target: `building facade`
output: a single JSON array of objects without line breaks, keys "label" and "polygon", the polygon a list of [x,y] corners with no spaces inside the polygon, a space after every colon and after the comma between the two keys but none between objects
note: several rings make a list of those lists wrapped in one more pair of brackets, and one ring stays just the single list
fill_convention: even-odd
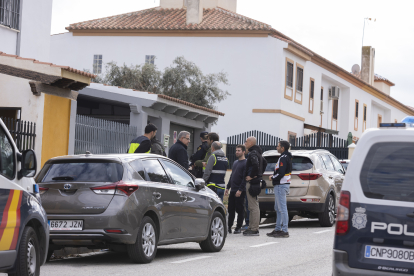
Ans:
[{"label": "building facade", "polygon": [[375,52],[371,47],[368,54],[362,51],[361,64],[362,68],[353,72],[343,69],[320,56],[264,23],[248,18],[236,13],[237,1],[213,1],[161,0],[161,6],[151,9],[73,24],[67,27],[68,33],[51,36],[51,58],[54,62],[91,70],[98,74],[104,72],[106,63],[114,61],[118,64],[135,65],[150,62],[162,69],[170,65],[176,57],[182,56],[198,65],[204,73],[213,73],[222,71],[228,73],[229,86],[224,88],[232,95],[217,105],[217,109],[227,114],[211,130],[219,133],[221,139],[247,131],[258,130],[285,139],[292,139],[314,131],[322,131],[337,135],[341,138],[347,138],[350,131],[357,140],[365,129],[378,126],[378,122],[390,122],[399,121],[407,115],[414,115],[413,110],[389,96],[393,83],[374,74]]}]

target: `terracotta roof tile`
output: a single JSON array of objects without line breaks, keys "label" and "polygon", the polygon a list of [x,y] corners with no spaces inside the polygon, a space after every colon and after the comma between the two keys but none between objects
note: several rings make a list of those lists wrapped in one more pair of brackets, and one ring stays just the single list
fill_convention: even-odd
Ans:
[{"label": "terracotta roof tile", "polygon": [[118,15],[72,24],[65,29],[70,30],[239,30],[243,31],[266,30],[270,30],[272,26],[258,21],[227,10],[222,8],[204,9],[203,14],[203,21],[199,24],[186,24],[186,9],[165,9],[158,7],[145,10]]},{"label": "terracotta roof tile", "polygon": [[31,61],[34,63],[39,64],[49,65],[52,67],[59,67],[63,69],[64,70],[78,74],[84,76],[91,78],[95,78],[96,76],[96,75],[86,72],[72,68],[68,66],[64,66],[56,65],[52,63],[38,61],[38,60],[30,58],[24,58],[16,55],[12,55],[4,53],[5,52],[0,52],[0,56],[14,57],[17,59]]},{"label": "terracotta roof tile", "polygon": [[[395,86],[395,84],[387,79],[377,74],[374,74],[374,81],[383,81],[389,83],[390,86]],[[361,79],[361,72],[355,74],[351,72],[352,75],[360,79]]]}]

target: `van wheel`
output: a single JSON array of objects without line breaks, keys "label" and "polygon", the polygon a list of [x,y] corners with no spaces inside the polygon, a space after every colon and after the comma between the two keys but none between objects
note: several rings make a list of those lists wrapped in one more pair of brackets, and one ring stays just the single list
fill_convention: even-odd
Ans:
[{"label": "van wheel", "polygon": [[227,231],[225,222],[223,217],[221,213],[217,211],[213,213],[213,215],[210,226],[209,233],[207,239],[201,242],[200,241],[200,246],[203,251],[206,252],[219,252],[223,247],[225,242],[226,236]]},{"label": "van wheel", "polygon": [[22,236],[21,241],[18,247],[18,252],[15,265],[16,270],[15,273],[8,273],[9,276],[40,276],[40,248],[37,236],[35,230],[31,227],[28,226],[24,228]]},{"label": "van wheel", "polygon": [[157,250],[157,232],[155,224],[151,218],[147,216],[143,218],[139,228],[138,234],[136,242],[132,245],[127,245],[127,251],[129,256],[131,260],[137,263],[150,263],[155,257]]},{"label": "van wheel", "polygon": [[334,198],[331,193],[329,195],[326,202],[325,203],[325,209],[323,213],[319,213],[319,221],[321,226],[324,227],[331,227],[334,225],[335,221],[335,203]]}]

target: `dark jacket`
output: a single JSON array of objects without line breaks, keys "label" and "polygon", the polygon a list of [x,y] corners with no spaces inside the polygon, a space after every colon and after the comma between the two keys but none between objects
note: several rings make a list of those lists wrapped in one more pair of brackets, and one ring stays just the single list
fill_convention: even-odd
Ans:
[{"label": "dark jacket", "polygon": [[254,182],[259,181],[262,177],[267,165],[267,161],[262,157],[262,151],[260,147],[256,145],[253,145],[249,150],[249,152],[246,163],[246,169],[245,176],[249,176],[252,178],[256,178],[258,179],[252,182]]},{"label": "dark jacket", "polygon": [[193,165],[196,161],[200,160],[203,160],[209,148],[207,141],[205,141],[198,147],[196,153],[193,154],[190,159]]},{"label": "dark jacket", "polygon": [[272,177],[272,184],[275,185],[286,184],[290,184],[291,180],[292,164],[292,156],[290,152],[286,151],[282,153],[276,165],[274,173]]},{"label": "dark jacket", "polygon": [[226,188],[230,190],[230,187],[232,192],[241,191],[245,191],[246,189],[246,182],[245,177],[246,171],[245,173],[247,159],[243,159],[245,160],[237,160],[233,163],[232,172],[228,183]]},{"label": "dark jacket", "polygon": [[160,141],[155,138],[151,140],[151,152],[152,154],[156,154],[160,155],[167,156],[165,150],[164,145],[162,145]]},{"label": "dark jacket", "polygon": [[220,149],[215,151],[214,151],[207,161],[207,163],[205,171],[203,175],[203,179],[205,180],[206,184],[211,183],[219,184],[222,185],[223,190],[225,186],[225,175],[229,165],[227,157],[226,157],[224,152]]},{"label": "dark jacket", "polygon": [[128,153],[150,153],[151,149],[151,142],[146,136],[142,135],[132,140],[130,146]]},{"label": "dark jacket", "polygon": [[168,157],[176,162],[182,166],[186,169],[190,168],[189,167],[187,150],[187,146],[183,144],[180,140],[176,140],[178,141],[169,149],[169,152]]}]

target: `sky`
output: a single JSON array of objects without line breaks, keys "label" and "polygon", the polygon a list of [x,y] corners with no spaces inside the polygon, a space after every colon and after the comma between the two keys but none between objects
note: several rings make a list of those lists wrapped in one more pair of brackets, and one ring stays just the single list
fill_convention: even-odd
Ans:
[{"label": "sky", "polygon": [[[371,18],[377,21],[366,20],[363,46],[373,46],[376,51],[375,72],[396,84],[391,90],[391,96],[403,103],[414,107],[414,74],[410,67],[414,62],[414,21],[411,16],[414,5],[414,0],[395,0],[391,1],[377,0],[349,0],[345,1],[319,0],[238,0],[237,7],[237,13],[268,24],[303,45],[346,70],[351,71],[352,65],[361,63],[361,53],[364,18]],[[159,0],[53,0],[52,29],[52,34],[62,33],[69,24],[159,6]]]}]

